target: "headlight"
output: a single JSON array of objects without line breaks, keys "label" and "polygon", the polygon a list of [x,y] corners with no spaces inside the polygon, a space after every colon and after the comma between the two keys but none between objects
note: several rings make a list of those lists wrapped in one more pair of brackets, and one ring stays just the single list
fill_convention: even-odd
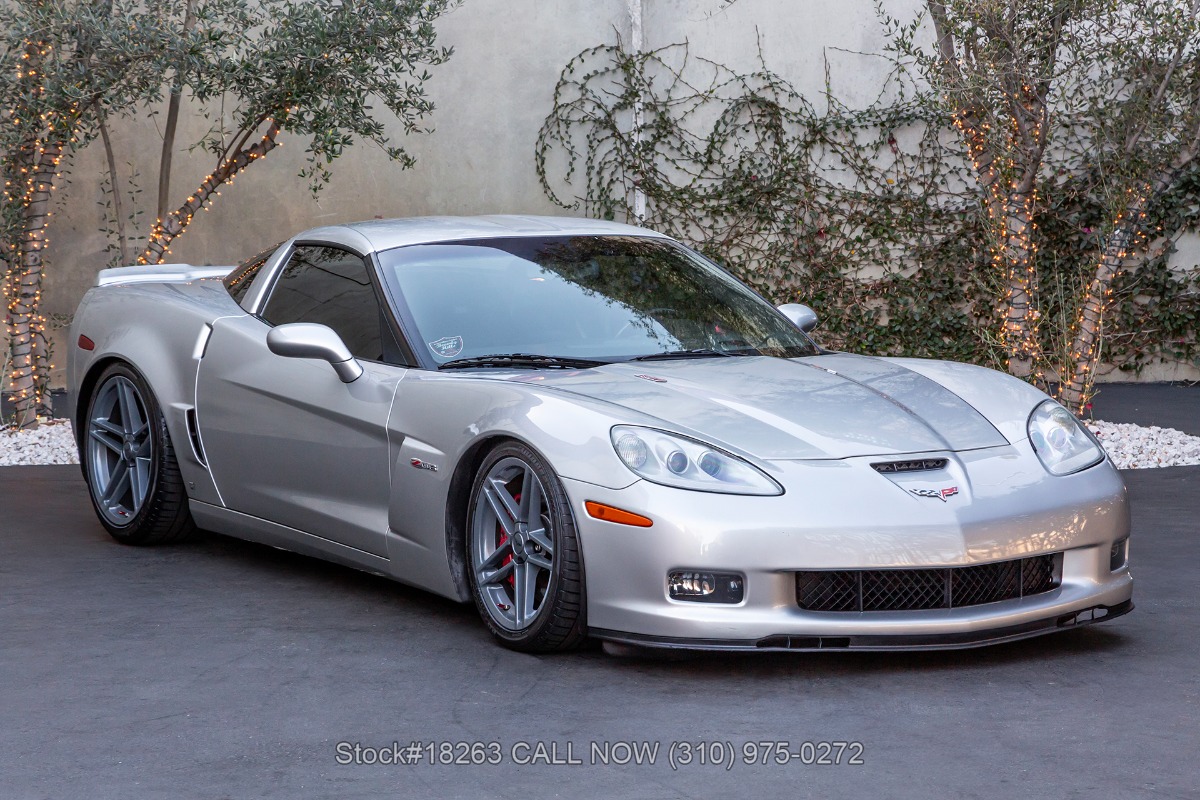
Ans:
[{"label": "headlight", "polygon": [[638,476],[652,482],[680,488],[711,492],[750,495],[778,495],[784,492],[777,483],[761,471],[745,461],[724,451],[698,441],[654,429],[630,426],[615,426],[611,431],[612,443],[620,459]]},{"label": "headlight", "polygon": [[1035,451],[1045,467],[1051,474],[1060,476],[1077,472],[1100,462],[1104,457],[1104,451],[1088,433],[1071,413],[1053,400],[1047,400],[1035,408],[1028,421],[1028,433]]}]

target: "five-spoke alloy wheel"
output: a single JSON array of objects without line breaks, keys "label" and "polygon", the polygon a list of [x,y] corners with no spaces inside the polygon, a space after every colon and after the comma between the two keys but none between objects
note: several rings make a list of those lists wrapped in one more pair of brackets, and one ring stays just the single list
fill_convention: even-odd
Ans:
[{"label": "five-spoke alloy wheel", "polygon": [[131,523],[144,504],[150,488],[150,469],[154,455],[154,438],[151,434],[144,402],[130,379],[122,375],[113,375],[97,392],[88,422],[89,476],[96,498],[97,508],[110,524],[123,528]]},{"label": "five-spoke alloy wheel", "polygon": [[472,492],[469,513],[468,545],[471,586],[482,617],[500,641],[515,649],[538,652],[568,649],[585,638],[583,578],[574,523],[567,497],[558,479],[541,456],[518,442],[508,442],[492,450],[480,466]]},{"label": "five-spoke alloy wheel", "polygon": [[140,376],[122,364],[113,364],[99,377],[87,407],[80,450],[92,500],[101,521],[109,532],[120,541],[131,544],[157,544],[187,538],[194,530],[177,464],[165,421],[153,395]]}]

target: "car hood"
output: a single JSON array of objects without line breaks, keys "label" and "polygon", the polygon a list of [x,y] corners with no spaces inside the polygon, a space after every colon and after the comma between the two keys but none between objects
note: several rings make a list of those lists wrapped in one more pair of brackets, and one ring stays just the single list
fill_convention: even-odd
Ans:
[{"label": "car hood", "polygon": [[723,443],[763,459],[825,459],[942,451],[961,451],[1009,444],[984,416],[958,396],[930,378],[884,359],[844,354],[831,354],[790,360],[765,357],[696,358],[664,361],[626,362],[554,376],[539,373],[541,386],[614,403],[660,420],[671,427],[703,439]]}]

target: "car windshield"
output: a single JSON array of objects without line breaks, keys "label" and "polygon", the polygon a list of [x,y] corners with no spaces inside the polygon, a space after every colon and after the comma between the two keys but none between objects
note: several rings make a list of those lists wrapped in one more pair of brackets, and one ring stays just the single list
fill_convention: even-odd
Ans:
[{"label": "car windshield", "polygon": [[436,363],[481,356],[516,353],[612,361],[684,351],[697,355],[768,355],[786,358],[816,354],[813,343],[767,302],[728,275],[679,245],[661,239],[632,236],[562,236],[476,240],[399,247],[379,253],[385,283],[412,317],[418,335]]}]

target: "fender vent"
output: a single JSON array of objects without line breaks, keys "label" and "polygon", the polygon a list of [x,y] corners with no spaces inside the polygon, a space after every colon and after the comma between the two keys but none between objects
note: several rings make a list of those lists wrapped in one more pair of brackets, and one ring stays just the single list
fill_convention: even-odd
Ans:
[{"label": "fender vent", "polygon": [[199,436],[196,412],[194,408],[188,408],[185,413],[186,424],[190,443],[192,448],[193,454],[198,462],[207,469],[207,464],[201,441]]},{"label": "fender vent", "polygon": [[878,472],[888,474],[940,470],[946,467],[949,459],[941,458],[935,459],[921,459],[900,461],[871,463],[871,466]]}]

